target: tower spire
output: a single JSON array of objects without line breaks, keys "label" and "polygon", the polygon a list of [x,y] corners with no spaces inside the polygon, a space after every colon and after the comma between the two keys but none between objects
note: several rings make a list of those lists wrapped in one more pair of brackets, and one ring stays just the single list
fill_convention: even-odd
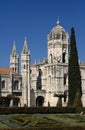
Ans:
[{"label": "tower spire", "polygon": [[27,40],[26,35],[25,37],[23,49],[23,53],[27,53],[28,51]]},{"label": "tower spire", "polygon": [[22,82],[23,86],[22,90],[23,100],[23,105],[26,104],[28,106],[30,106],[30,54],[27,44],[27,40],[25,36],[23,49],[21,55],[21,68]]},{"label": "tower spire", "polygon": [[12,56],[13,56],[17,55],[16,48],[16,42],[14,40],[12,52]]},{"label": "tower spire", "polygon": [[12,52],[10,56],[10,67],[14,72],[19,73],[19,57],[16,50],[16,44],[14,40]]}]

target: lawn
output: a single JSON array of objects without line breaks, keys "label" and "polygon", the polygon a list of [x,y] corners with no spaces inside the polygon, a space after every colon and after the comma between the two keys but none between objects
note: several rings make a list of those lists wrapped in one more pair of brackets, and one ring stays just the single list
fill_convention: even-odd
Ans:
[{"label": "lawn", "polygon": [[8,115],[0,115],[0,128],[22,128],[33,127],[37,126],[35,127],[46,126],[52,126],[50,127],[55,126],[84,126],[85,124],[85,115],[75,114],[10,114]]}]

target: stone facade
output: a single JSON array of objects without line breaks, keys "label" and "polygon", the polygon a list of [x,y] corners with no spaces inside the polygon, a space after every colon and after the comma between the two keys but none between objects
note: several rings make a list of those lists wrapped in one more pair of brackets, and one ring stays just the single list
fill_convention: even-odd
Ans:
[{"label": "stone facade", "polygon": [[[16,49],[15,42],[13,48],[12,53],[10,56],[10,72],[6,74],[7,73],[2,73],[2,71],[0,71],[0,95],[3,96],[12,95],[16,96],[20,98],[20,100],[17,105],[20,106],[25,106],[25,105],[30,107],[39,106],[48,106],[49,103],[51,107],[52,106],[56,106],[57,105],[58,97],[61,96],[62,96],[62,100],[63,106],[66,106],[68,99],[68,60],[69,54],[68,56],[69,40],[69,36],[68,34],[62,26],[60,26],[60,22],[58,21],[57,20],[57,25],[52,29],[47,38],[47,45],[48,53],[47,58],[43,61],[38,63],[30,64],[30,52],[27,46],[27,41],[25,37],[23,49],[21,53],[21,76],[19,73],[19,57],[16,51]],[[82,94],[83,92],[82,98],[83,106],[85,106],[85,63],[80,63],[81,76],[82,84]]]}]

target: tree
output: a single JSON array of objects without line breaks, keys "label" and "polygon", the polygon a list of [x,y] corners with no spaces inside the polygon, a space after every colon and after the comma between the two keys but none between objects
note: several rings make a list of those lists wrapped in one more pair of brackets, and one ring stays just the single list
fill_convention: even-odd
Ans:
[{"label": "tree", "polygon": [[79,89],[78,89],[75,97],[74,104],[73,106],[76,107],[82,107],[82,104],[81,97]]},{"label": "tree", "polygon": [[81,85],[81,77],[79,64],[78,59],[78,54],[76,45],[75,32],[73,26],[71,29],[70,43],[69,56],[68,72],[68,78],[69,92],[69,103],[71,107],[74,103],[75,98],[77,91],[78,90],[79,90],[80,96],[80,98],[82,94]]},{"label": "tree", "polygon": [[57,107],[62,107],[62,98],[60,97],[58,97]]}]

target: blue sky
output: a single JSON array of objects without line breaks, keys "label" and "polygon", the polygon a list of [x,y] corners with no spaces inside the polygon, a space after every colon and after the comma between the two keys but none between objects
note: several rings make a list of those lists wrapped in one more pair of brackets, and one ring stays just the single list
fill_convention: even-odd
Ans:
[{"label": "blue sky", "polygon": [[76,36],[76,40],[78,51],[79,59],[84,62],[85,60],[85,14],[84,16],[85,10],[85,1],[83,0],[0,0],[0,58],[1,56],[0,65],[2,67],[9,67],[9,60],[13,45],[14,40],[16,43],[17,53],[18,51],[19,56],[20,56],[23,46],[23,44],[25,36],[27,37],[28,42],[28,46],[30,50],[31,54],[31,62],[33,63],[35,60],[36,58],[36,61],[43,60],[44,57],[47,57],[47,36],[50,32],[55,25],[56,27],[56,23],[58,16],[62,27],[63,26],[70,35],[70,31],[71,27],[74,27],[75,29]]}]

